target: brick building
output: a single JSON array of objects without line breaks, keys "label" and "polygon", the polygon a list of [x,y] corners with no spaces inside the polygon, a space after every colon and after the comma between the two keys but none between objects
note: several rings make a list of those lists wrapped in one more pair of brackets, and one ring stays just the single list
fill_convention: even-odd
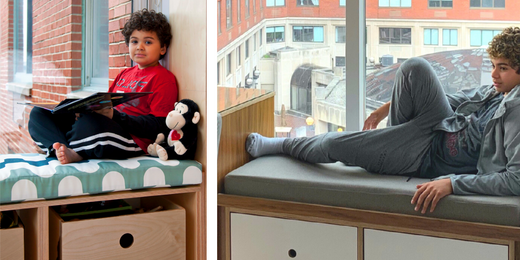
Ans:
[{"label": "brick building", "polygon": [[21,101],[49,102],[60,101],[71,95],[85,95],[93,91],[106,91],[110,83],[121,70],[131,65],[127,47],[120,31],[132,11],[132,0],[93,1],[71,0],[0,0],[0,37],[5,40],[0,44],[0,59],[3,61],[0,66],[0,153],[33,152],[32,141],[27,130],[27,125],[30,107],[16,104]]}]

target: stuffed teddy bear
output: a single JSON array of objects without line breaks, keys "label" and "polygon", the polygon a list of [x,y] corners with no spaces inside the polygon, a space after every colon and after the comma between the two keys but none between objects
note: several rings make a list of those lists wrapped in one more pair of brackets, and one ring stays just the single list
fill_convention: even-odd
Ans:
[{"label": "stuffed teddy bear", "polygon": [[184,99],[176,102],[174,110],[170,112],[166,118],[166,125],[171,130],[167,135],[167,139],[165,142],[165,134],[159,133],[155,142],[147,147],[148,153],[153,156],[158,156],[161,160],[176,159],[183,160],[185,159],[190,160],[194,159],[197,143],[197,133],[198,135],[197,124],[200,119],[199,107],[196,103],[188,99]]}]

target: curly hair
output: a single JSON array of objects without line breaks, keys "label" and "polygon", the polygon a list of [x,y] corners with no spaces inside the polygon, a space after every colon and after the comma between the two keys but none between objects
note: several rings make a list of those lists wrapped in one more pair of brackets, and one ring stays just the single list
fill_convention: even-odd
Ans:
[{"label": "curly hair", "polygon": [[504,28],[503,32],[495,36],[489,44],[487,51],[492,59],[500,58],[504,58],[509,60],[509,64],[512,68],[516,68],[516,73],[520,74],[520,27],[509,27],[505,29]]},{"label": "curly hair", "polygon": [[[139,11],[132,13],[130,18],[125,24],[122,33],[125,38],[125,42],[128,47],[130,39],[132,33],[136,30],[141,30],[151,32],[155,32],[160,41],[161,47],[165,45],[168,50],[172,38],[171,27],[166,17],[163,13],[157,12],[153,10],[149,10],[145,8]],[[161,59],[166,55],[161,55],[160,58]]]}]

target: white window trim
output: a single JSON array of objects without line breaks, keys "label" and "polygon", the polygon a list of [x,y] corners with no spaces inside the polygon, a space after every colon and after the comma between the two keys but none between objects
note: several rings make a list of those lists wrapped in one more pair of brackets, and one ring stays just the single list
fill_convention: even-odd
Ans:
[{"label": "white window trim", "polygon": [[94,1],[84,1],[84,16],[83,29],[84,33],[83,42],[84,42],[83,47],[82,56],[84,63],[82,71],[82,79],[83,91],[92,92],[107,92],[109,85],[108,87],[109,78],[96,78],[94,79],[91,77],[92,73],[92,68],[93,62],[92,58],[86,56],[92,53],[92,49],[94,48],[92,40],[94,28],[91,27],[91,22],[94,18],[94,9],[93,11]]},{"label": "white window trim", "polygon": [[365,80],[366,76],[365,61],[365,35],[366,19],[365,0],[359,0],[357,1],[346,1],[346,14],[345,25],[346,35],[357,35],[357,41],[353,40],[346,41],[345,45],[346,63],[346,102],[345,106],[346,110],[346,131],[357,131],[362,130],[365,112]]}]

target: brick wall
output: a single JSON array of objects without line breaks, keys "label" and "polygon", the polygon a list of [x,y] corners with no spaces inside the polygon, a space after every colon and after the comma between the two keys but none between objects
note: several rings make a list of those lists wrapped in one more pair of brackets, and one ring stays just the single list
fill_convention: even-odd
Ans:
[{"label": "brick wall", "polygon": [[131,66],[131,60],[129,54],[128,48],[124,40],[124,36],[122,35],[121,30],[128,19],[129,19],[132,12],[132,5],[130,0],[110,0],[109,3],[109,76],[110,80],[109,84],[111,85],[116,76],[124,69]]},{"label": "brick wall", "polygon": [[13,132],[12,127],[8,122],[9,122],[7,107],[10,102],[9,93],[5,87],[7,82],[11,80],[12,63],[13,35],[13,0],[2,0],[0,3],[0,38],[5,40],[0,41],[0,64],[0,109],[0,133],[0,153],[8,153],[8,147],[7,138],[2,138],[12,132]]},{"label": "brick wall", "polygon": [[33,2],[33,83],[32,96],[35,101],[59,101],[65,99],[67,94],[74,90],[81,88],[82,47],[82,15],[83,9],[81,0],[53,0],[47,1],[41,0]]}]

